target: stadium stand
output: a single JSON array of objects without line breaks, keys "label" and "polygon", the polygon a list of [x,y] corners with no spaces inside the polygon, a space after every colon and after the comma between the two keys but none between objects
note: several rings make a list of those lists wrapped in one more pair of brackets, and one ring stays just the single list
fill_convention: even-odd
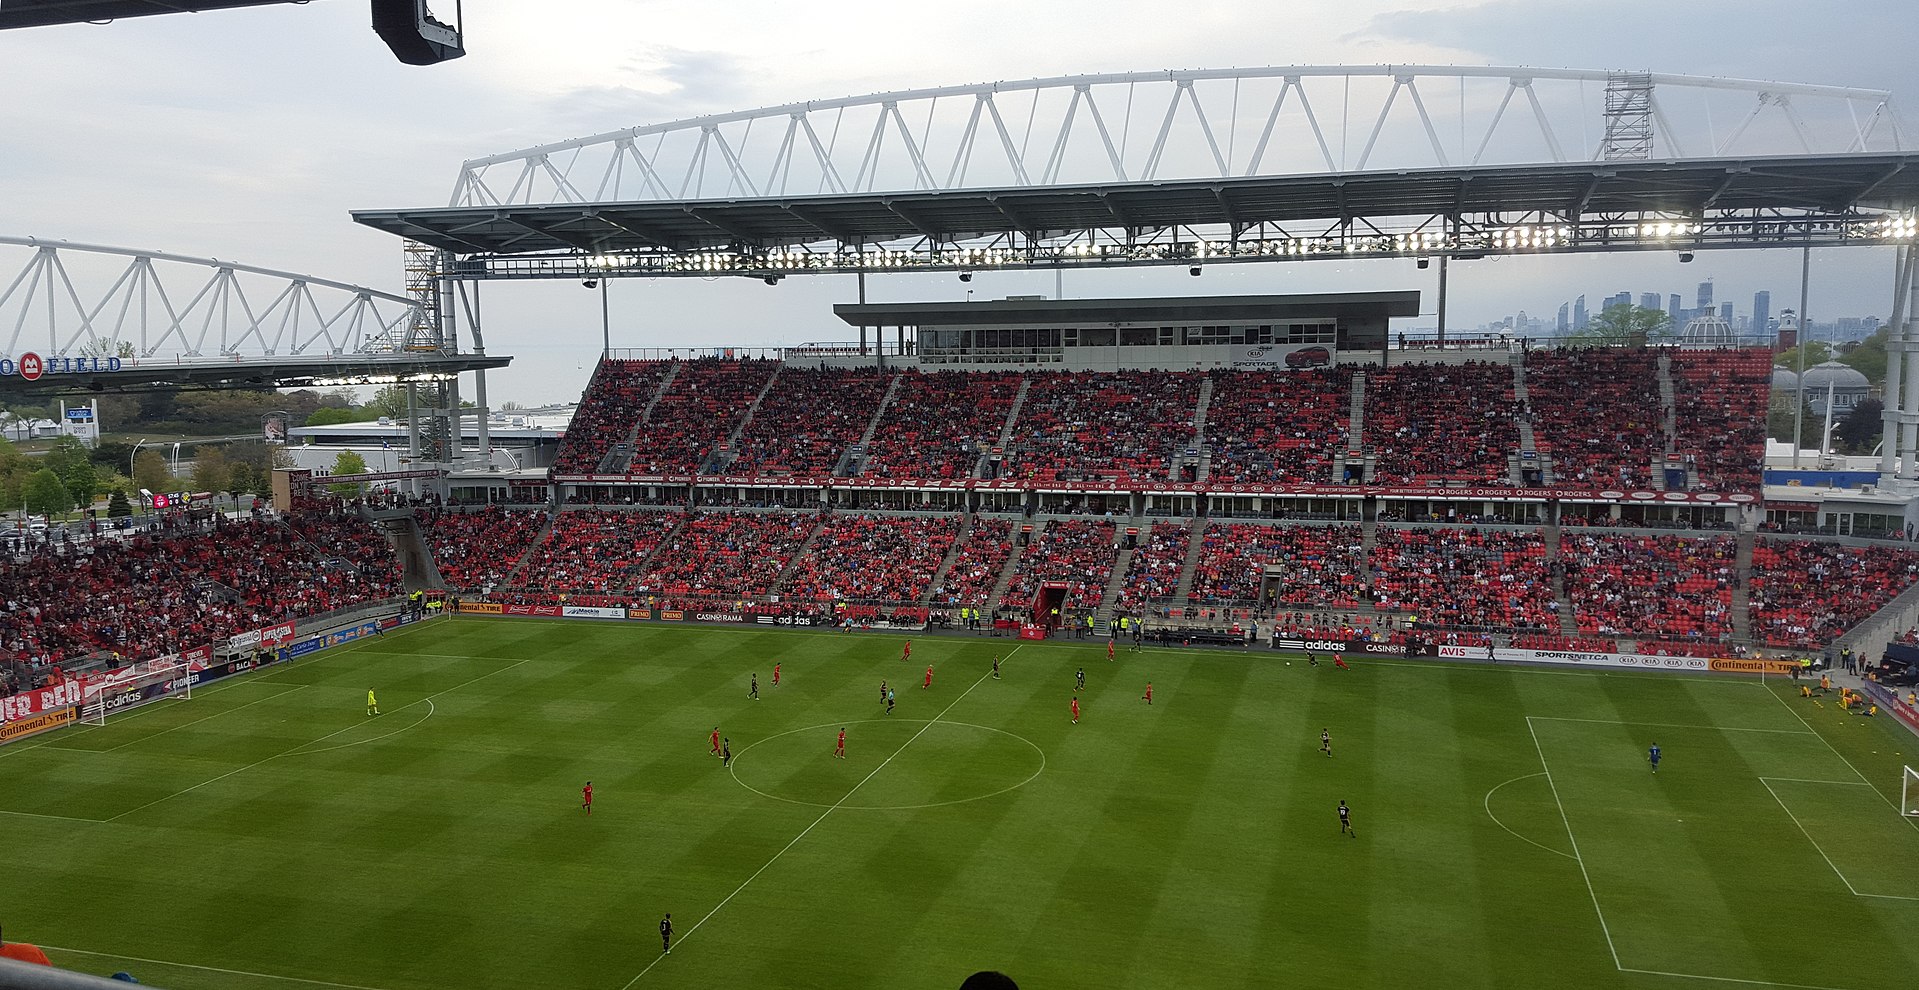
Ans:
[{"label": "stadium stand", "polygon": [[1127,573],[1116,603],[1118,610],[1137,615],[1153,601],[1174,598],[1192,533],[1188,524],[1177,522],[1157,522],[1141,535],[1130,561]]},{"label": "stadium stand", "polygon": [[1752,600],[1752,635],[1759,644],[1805,649],[1821,648],[1919,579],[1919,553],[1901,548],[1875,547],[1868,549],[1827,542],[1760,539],[1753,549]]},{"label": "stadium stand", "polygon": [[832,515],[825,521],[809,552],[798,560],[792,573],[780,588],[781,599],[897,605],[917,603],[927,591],[944,556],[959,534],[961,519],[955,515],[903,517],[899,516]]},{"label": "stadium stand", "polygon": [[933,603],[944,606],[981,608],[989,604],[987,600],[1012,550],[1013,519],[981,515],[974,519],[970,532],[958,552],[954,562],[934,592]]},{"label": "stadium stand", "polygon": [[[1355,526],[1299,526],[1279,527],[1245,523],[1212,523],[1202,532],[1202,545],[1188,602],[1203,605],[1256,605],[1267,608],[1303,606],[1348,609],[1360,609],[1364,593],[1362,567],[1362,530]],[[1266,565],[1278,565],[1273,587],[1262,593]]]},{"label": "stadium stand", "polygon": [[716,512],[693,514],[659,551],[639,579],[639,590],[678,600],[760,598],[771,595],[777,578],[818,521],[818,515],[778,511],[774,512]]},{"label": "stadium stand", "polygon": [[320,614],[391,595],[398,590],[398,564],[389,543],[355,514],[335,511],[238,520],[215,516],[205,524],[176,524],[156,534],[95,541],[62,554],[45,548],[0,570],[0,600],[8,604],[0,619],[0,648],[33,666],[54,665],[104,650],[135,658],[155,657],[206,644],[289,617]]},{"label": "stadium stand", "polygon": [[646,406],[673,365],[669,362],[605,360],[597,368],[566,430],[553,469],[564,474],[597,472],[613,446],[626,441],[633,432]]},{"label": "stadium stand", "polygon": [[873,369],[805,369],[785,368],[774,381],[737,442],[734,460],[725,468],[725,474],[804,478],[833,475],[843,454],[863,436],[893,376]]},{"label": "stadium stand", "polygon": [[1542,629],[1556,626],[1555,597],[1545,564],[1546,552],[1543,538],[1538,531],[1458,528],[1420,529],[1378,527],[1370,562],[1373,569],[1372,588],[1376,608],[1413,613],[1420,622],[1438,626],[1480,629]]},{"label": "stadium stand", "polygon": [[655,403],[651,414],[637,430],[631,472],[642,475],[680,475],[700,472],[711,454],[726,441],[779,366],[772,361],[705,358],[682,363]]},{"label": "stadium stand", "polygon": [[479,511],[427,508],[415,512],[440,572],[450,590],[477,590],[499,585],[514,570],[546,519],[542,510],[489,507]]},{"label": "stadium stand", "polygon": [[1758,492],[1761,486],[1761,462],[1773,360],[1769,350],[1748,348],[1735,350],[1679,350],[1673,357],[1670,370],[1675,384],[1674,400],[1678,448],[1691,462],[1700,486],[1711,491]]},{"label": "stadium stand", "polygon": [[524,572],[512,583],[515,588],[561,593],[620,593],[635,587],[637,569],[681,523],[685,515],[675,512],[582,509],[561,511],[555,518],[548,539],[528,553]]},{"label": "stadium stand", "polygon": [[1060,609],[1091,610],[1099,605],[1110,577],[1116,550],[1115,523],[1088,519],[1051,520],[1031,535],[1029,545],[1019,558],[1013,578],[1000,600],[1001,607],[1023,607],[1032,603],[1037,590],[1044,585],[1063,583],[1068,588]]},{"label": "stadium stand", "polygon": [[1650,485],[1650,460],[1664,449],[1655,351],[1633,348],[1537,350],[1529,352],[1526,359],[1528,387],[1537,448],[1553,457],[1555,478],[1562,483],[1598,487]]},{"label": "stadium stand", "polygon": [[1023,380],[1019,374],[909,371],[902,375],[895,397],[882,414],[865,462],[864,474],[879,478],[950,480],[971,477],[981,452],[996,443]]},{"label": "stadium stand", "polygon": [[1366,373],[1364,439],[1377,453],[1374,482],[1389,484],[1437,479],[1478,484],[1507,482],[1509,456],[1519,449],[1513,372],[1509,364],[1475,362],[1461,365],[1428,366],[1410,365]]},{"label": "stadium stand", "polygon": [[1725,642],[1732,633],[1732,594],[1736,548],[1732,537],[1635,536],[1581,531],[1562,535],[1561,555],[1565,562],[1567,588],[1580,634],[1647,639],[1668,644],[1711,644]]},{"label": "stadium stand", "polygon": [[1285,374],[1249,371],[1222,371],[1214,374],[1214,389],[1209,404],[1205,435],[1210,454],[1210,478],[1225,481],[1289,483],[1330,482],[1331,453],[1344,437],[1351,373],[1344,369],[1315,369]]},{"label": "stadium stand", "polygon": [[1192,443],[1201,374],[1138,370],[1122,374],[1056,372],[1029,376],[1028,394],[1015,427],[1005,476],[1037,483],[1113,480],[1124,482],[1168,479],[1172,455]]}]

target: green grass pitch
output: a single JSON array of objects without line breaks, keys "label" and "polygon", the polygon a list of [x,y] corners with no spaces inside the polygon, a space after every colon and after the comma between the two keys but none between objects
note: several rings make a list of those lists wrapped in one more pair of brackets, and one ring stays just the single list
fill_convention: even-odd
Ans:
[{"label": "green grass pitch", "polygon": [[[953,988],[974,969],[1001,968],[1027,987],[1795,987],[1909,990],[1919,970],[1919,825],[1896,814],[1900,769],[1919,747],[1897,727],[1810,704],[1778,681],[1354,660],[1349,671],[1261,654],[1122,650],[1112,663],[1099,645],[922,636],[902,663],[899,636],[463,617],[344,647],[111,719],[0,748],[0,836],[9,861],[0,907],[7,936],[42,943],[58,964],[175,988],[821,988]],[[736,753],[730,773],[707,750],[716,725]],[[1082,724],[1068,723],[1076,667],[1085,667]],[[680,935],[662,958],[656,924],[670,911]],[[1351,804],[1358,838],[1340,835],[1335,805]],[[883,678],[899,696],[890,718],[878,700]],[[367,688],[377,688],[384,715],[364,715]],[[580,785],[592,780],[594,813],[580,812]],[[1666,755],[1656,776],[1645,759],[1654,740]],[[843,725],[849,758],[831,757]]]}]

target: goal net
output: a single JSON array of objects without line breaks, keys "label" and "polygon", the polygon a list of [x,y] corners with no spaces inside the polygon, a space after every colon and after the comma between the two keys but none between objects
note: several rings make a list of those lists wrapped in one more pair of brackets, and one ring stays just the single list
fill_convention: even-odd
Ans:
[{"label": "goal net", "polygon": [[1903,815],[1910,817],[1919,817],[1919,771],[1910,766],[1906,766],[1903,771],[1902,784],[1901,811]]},{"label": "goal net", "polygon": [[193,677],[189,663],[178,660],[151,662],[135,669],[134,673],[113,684],[105,686],[80,706],[79,723],[87,725],[104,726],[111,714],[160,699],[190,700]]}]

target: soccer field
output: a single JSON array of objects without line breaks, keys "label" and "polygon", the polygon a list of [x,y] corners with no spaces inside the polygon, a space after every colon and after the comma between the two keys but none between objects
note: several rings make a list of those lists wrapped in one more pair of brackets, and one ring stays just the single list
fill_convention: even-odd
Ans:
[{"label": "soccer field", "polygon": [[[1919,823],[1897,815],[1900,769],[1919,748],[1899,727],[1811,705],[1778,681],[1357,660],[1346,671],[1266,654],[1123,650],[1110,663],[1101,644],[922,636],[902,663],[900,636],[459,617],[362,642],[83,727],[0,747],[0,831],[10,864],[0,909],[8,937],[41,943],[58,964],[177,988],[662,988],[952,988],[975,969],[1001,968],[1025,987],[1793,987],[1910,990],[1919,963]],[[732,770],[707,753],[714,726],[732,742]],[[1068,721],[1077,667],[1085,668],[1081,724]],[[670,911],[679,935],[662,957],[656,925]],[[1338,801],[1352,805],[1357,838],[1340,834]],[[893,716],[878,701],[882,678],[898,691]],[[383,715],[364,715],[367,688],[377,689]],[[1666,757],[1655,776],[1645,754],[1656,740]],[[591,817],[579,809],[585,780],[596,792]],[[844,726],[848,758],[831,755]]]}]

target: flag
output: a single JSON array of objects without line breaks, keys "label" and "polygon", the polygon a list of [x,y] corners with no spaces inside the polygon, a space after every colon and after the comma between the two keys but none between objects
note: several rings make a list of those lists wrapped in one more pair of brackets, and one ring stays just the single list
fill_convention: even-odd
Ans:
[{"label": "flag", "polygon": [[382,439],[382,450],[389,450],[391,445],[390,443],[390,439]]}]

